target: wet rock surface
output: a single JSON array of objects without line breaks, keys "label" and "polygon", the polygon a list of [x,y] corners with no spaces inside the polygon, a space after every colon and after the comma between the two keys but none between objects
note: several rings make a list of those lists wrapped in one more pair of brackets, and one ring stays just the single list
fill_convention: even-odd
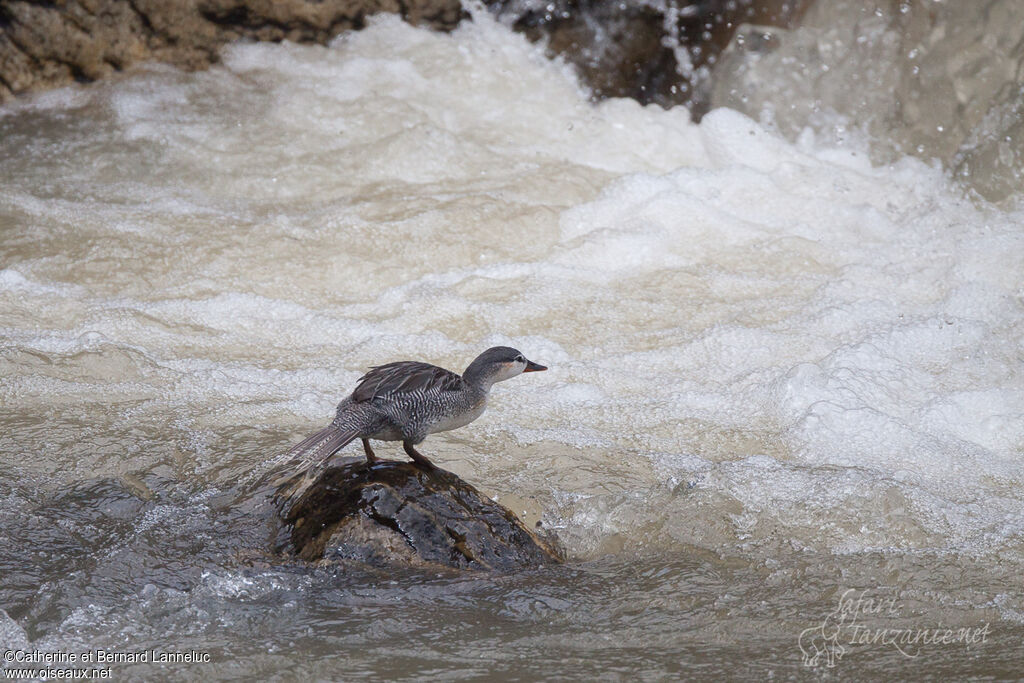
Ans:
[{"label": "wet rock surface", "polygon": [[390,565],[439,566],[473,570],[510,571],[562,561],[561,551],[526,528],[510,510],[491,500],[455,475],[442,469],[427,470],[405,462],[382,461],[371,466],[362,459],[341,461],[315,471],[297,473],[285,479],[276,479],[273,499],[283,524],[275,542],[277,551],[308,560],[352,560],[378,566]]},{"label": "wet rock surface", "polygon": [[401,13],[409,22],[446,30],[455,27],[464,14],[458,0],[58,0],[50,3],[33,0],[5,0],[0,3],[0,102],[22,93],[104,78],[139,61],[154,59],[191,70],[204,68],[217,61],[220,46],[239,39],[325,43],[345,30],[361,28],[368,16],[380,12]]},{"label": "wet rock surface", "polygon": [[548,55],[561,57],[575,67],[583,83],[591,89],[595,98],[630,97],[644,104],[654,103],[666,108],[684,103],[698,119],[708,108],[711,71],[739,24],[750,23],[787,27],[794,26],[814,0],[672,0],[658,3],[641,0],[606,2],[595,0],[487,0],[486,4],[501,20],[533,41],[545,41]]},{"label": "wet rock surface", "polygon": [[817,0],[796,28],[785,30],[743,25],[721,57],[712,92],[712,105],[729,107],[768,122],[792,140],[809,128],[830,144],[842,146],[852,130],[868,132],[874,163],[889,163],[907,154],[940,161],[957,180],[989,201],[998,202],[1017,196],[1024,180],[1024,6],[1019,0],[993,0],[982,3],[908,2],[893,3],[851,3],[844,0]]}]

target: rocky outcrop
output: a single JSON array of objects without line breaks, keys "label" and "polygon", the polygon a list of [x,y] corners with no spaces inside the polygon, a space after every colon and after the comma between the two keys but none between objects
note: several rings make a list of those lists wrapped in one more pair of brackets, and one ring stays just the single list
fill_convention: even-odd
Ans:
[{"label": "rocky outcrop", "polygon": [[283,524],[276,540],[277,551],[307,560],[351,560],[373,565],[442,566],[460,569],[507,571],[560,562],[563,556],[555,546],[531,533],[510,510],[491,500],[452,473],[440,469],[428,470],[411,463],[382,461],[372,466],[362,459],[349,460],[312,471],[302,471],[275,482],[273,499]]},{"label": "rocky outcrop", "polygon": [[5,0],[0,3],[0,101],[10,99],[13,95],[102,78],[142,60],[156,59],[188,69],[201,69],[216,61],[221,45],[239,39],[325,43],[344,30],[363,27],[366,17],[378,12],[400,12],[409,22],[451,30],[463,16],[459,0],[55,0],[47,3],[36,0]]},{"label": "rocky outcrop", "polygon": [[[63,85],[100,79],[140,61],[155,59],[189,70],[202,69],[217,61],[220,46],[239,39],[325,43],[345,30],[362,28],[367,16],[380,12],[398,12],[410,22],[450,31],[466,16],[458,0],[3,0],[0,4],[0,103],[14,95]],[[698,117],[705,107],[709,70],[740,22],[790,26],[813,0],[701,0],[670,0],[659,4],[636,0],[612,3],[593,0],[554,0],[548,4],[513,0],[485,0],[490,10],[533,41],[544,40],[551,56],[560,56],[574,65],[596,98],[627,97],[667,107],[686,103]]]}]

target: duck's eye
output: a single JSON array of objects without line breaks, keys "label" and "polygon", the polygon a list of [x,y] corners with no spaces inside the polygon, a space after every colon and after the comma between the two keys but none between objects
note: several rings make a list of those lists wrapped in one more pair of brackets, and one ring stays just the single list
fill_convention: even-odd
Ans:
[{"label": "duck's eye", "polygon": [[524,357],[520,355],[515,359],[516,361],[521,363],[525,362],[525,361]]}]

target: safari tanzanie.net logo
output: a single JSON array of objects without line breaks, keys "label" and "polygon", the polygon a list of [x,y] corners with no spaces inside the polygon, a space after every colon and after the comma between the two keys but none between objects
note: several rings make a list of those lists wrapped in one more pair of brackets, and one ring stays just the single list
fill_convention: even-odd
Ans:
[{"label": "safari tanzanie.net logo", "polygon": [[901,615],[900,605],[894,597],[871,596],[868,591],[850,588],[842,593],[835,608],[821,622],[803,630],[798,638],[803,665],[809,667],[835,667],[845,654],[857,647],[885,647],[894,649],[907,658],[918,658],[927,647],[955,645],[959,644],[966,648],[986,642],[990,632],[989,621],[979,626],[953,628],[940,624],[924,627],[895,627],[885,624],[895,622]]}]

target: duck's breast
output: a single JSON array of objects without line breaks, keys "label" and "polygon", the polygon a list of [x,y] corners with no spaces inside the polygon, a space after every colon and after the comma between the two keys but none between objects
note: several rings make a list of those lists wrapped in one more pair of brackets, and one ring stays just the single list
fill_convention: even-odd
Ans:
[{"label": "duck's breast", "polygon": [[444,416],[429,427],[429,433],[435,433],[455,429],[466,425],[478,418],[484,411],[486,407],[486,397],[482,397],[466,409],[460,410],[450,415]]}]

